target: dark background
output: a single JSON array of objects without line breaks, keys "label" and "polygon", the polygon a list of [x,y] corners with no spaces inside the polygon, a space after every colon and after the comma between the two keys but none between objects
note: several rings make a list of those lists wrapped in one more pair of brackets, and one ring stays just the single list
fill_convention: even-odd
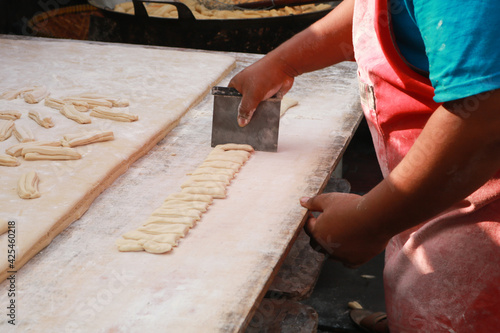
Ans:
[{"label": "dark background", "polygon": [[63,7],[81,4],[87,4],[87,0],[0,0],[0,33],[7,34],[30,35],[33,33],[27,28],[27,23],[34,15]]}]

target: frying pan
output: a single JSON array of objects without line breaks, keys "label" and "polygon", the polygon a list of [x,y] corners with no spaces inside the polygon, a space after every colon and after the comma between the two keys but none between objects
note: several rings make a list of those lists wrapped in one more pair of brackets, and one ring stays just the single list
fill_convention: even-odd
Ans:
[{"label": "frying pan", "polygon": [[[116,5],[128,0],[88,0],[89,4],[93,5],[101,11],[103,17],[92,16],[89,31],[89,39],[110,42],[119,42],[212,50],[257,53],[267,53],[289,38],[307,27],[330,12],[332,8],[303,14],[273,17],[232,19],[196,19],[188,7],[181,2],[155,0],[151,1],[139,0],[134,0],[135,15],[112,10]],[[150,2],[170,4],[177,7],[179,18],[150,17],[144,9],[144,2]],[[329,2],[334,8],[340,1]]]}]

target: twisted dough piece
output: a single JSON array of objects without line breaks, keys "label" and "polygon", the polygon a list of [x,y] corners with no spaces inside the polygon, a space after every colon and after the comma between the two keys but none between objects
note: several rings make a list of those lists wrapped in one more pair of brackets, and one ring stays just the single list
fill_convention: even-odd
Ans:
[{"label": "twisted dough piece", "polygon": [[41,195],[38,190],[39,178],[35,171],[31,171],[22,175],[18,182],[18,194],[20,198],[25,199],[32,199],[40,197]]}]

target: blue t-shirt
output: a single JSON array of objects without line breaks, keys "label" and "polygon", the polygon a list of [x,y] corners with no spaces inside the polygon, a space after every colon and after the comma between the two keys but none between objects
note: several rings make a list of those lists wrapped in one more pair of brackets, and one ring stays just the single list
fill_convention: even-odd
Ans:
[{"label": "blue t-shirt", "polygon": [[390,9],[394,35],[401,54],[411,66],[427,73],[435,90],[434,101],[439,102],[451,101],[500,88],[500,0],[471,0],[467,1],[449,0],[390,0]]}]

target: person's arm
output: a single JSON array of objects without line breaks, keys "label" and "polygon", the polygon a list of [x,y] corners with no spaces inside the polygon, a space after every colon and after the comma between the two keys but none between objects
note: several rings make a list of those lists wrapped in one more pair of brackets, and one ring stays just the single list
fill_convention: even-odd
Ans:
[{"label": "person's arm", "polygon": [[239,73],[230,81],[229,86],[235,88],[243,95],[239,111],[238,121],[241,126],[245,126],[250,120],[254,111],[260,102],[278,93],[282,96],[292,87],[294,78],[300,74],[316,70],[347,60],[353,60],[352,33],[352,23],[354,0],[344,0],[329,14],[272,51],[263,58]]},{"label": "person's arm", "polygon": [[[302,205],[310,210],[323,212],[317,219],[312,217],[306,222],[306,229],[331,256],[349,265],[354,266],[364,263],[383,250],[391,237],[443,212],[479,188],[500,169],[500,89],[441,106],[432,115],[415,143],[399,165],[379,184],[364,196],[337,193],[325,194],[301,201]],[[477,105],[476,109],[467,112],[469,105]]]}]

